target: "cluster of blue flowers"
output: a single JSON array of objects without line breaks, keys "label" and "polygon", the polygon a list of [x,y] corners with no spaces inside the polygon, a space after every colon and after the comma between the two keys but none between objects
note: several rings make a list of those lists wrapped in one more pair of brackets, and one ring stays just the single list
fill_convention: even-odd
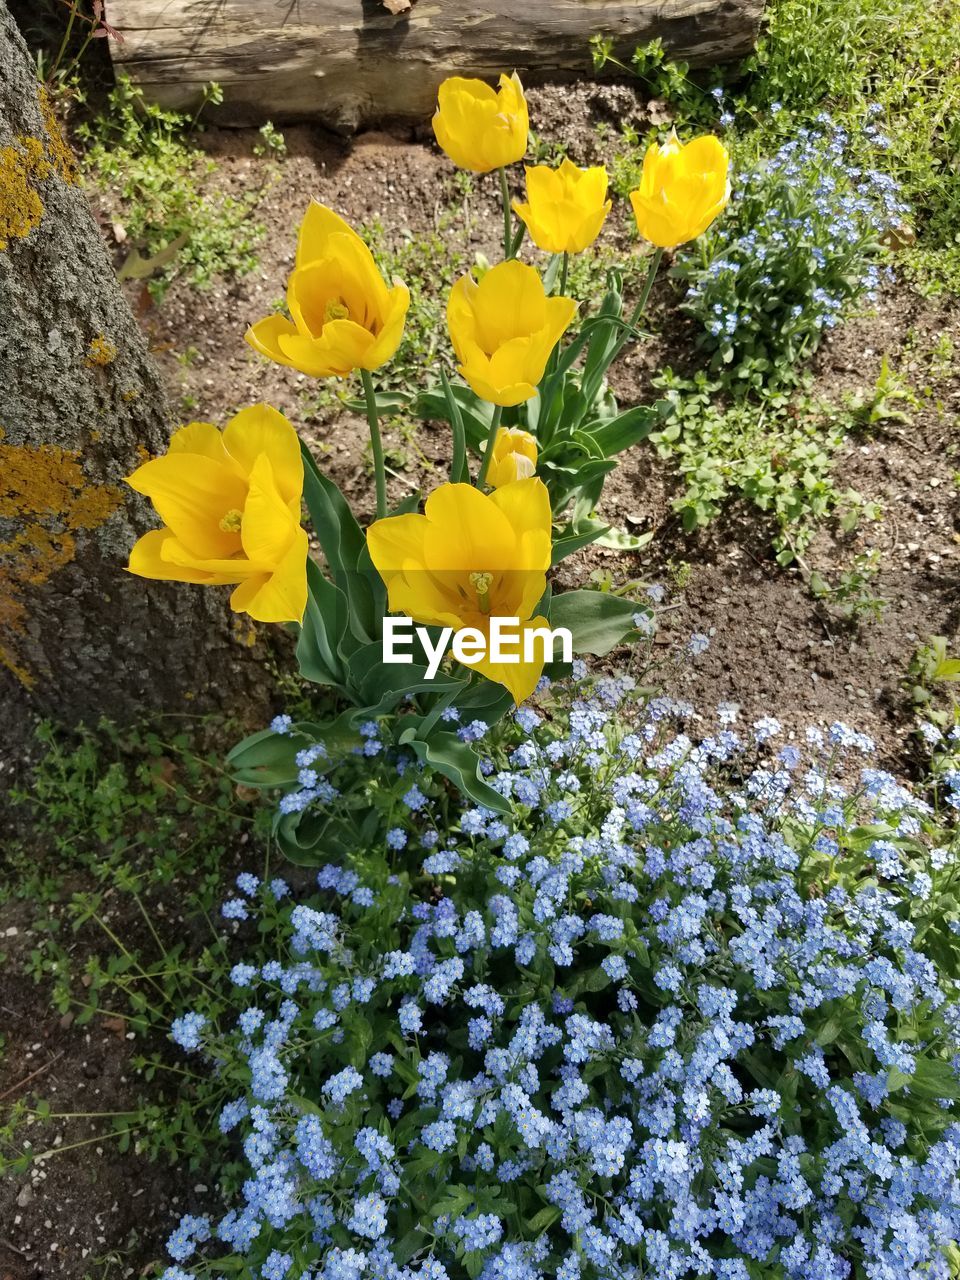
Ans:
[{"label": "cluster of blue flowers", "polygon": [[[682,258],[677,269],[689,285],[683,308],[702,324],[702,343],[715,352],[716,365],[731,366],[736,376],[757,382],[788,375],[791,366],[815,349],[824,331],[835,327],[849,306],[875,296],[882,280],[877,250],[880,239],[903,224],[908,213],[892,177],[875,169],[861,169],[849,164],[849,135],[824,113],[811,128],[800,128],[773,156],[740,176],[729,210],[708,238],[706,262],[698,251]],[[866,136],[872,146],[880,148],[885,140],[875,124],[868,124]]]},{"label": "cluster of blue flowers", "polygon": [[[715,1277],[719,1280],[948,1280],[960,1223],[960,1015],[955,990],[960,944],[943,896],[957,865],[957,840],[928,804],[874,764],[872,742],[840,723],[791,743],[771,716],[738,733],[732,707],[697,741],[687,727],[691,709],[666,698],[638,699],[624,676],[552,691],[485,738],[487,780],[514,804],[509,818],[466,805],[409,761],[402,768],[404,846],[377,847],[319,871],[316,891],[305,899],[246,878],[238,886],[249,914],[260,913],[258,952],[233,967],[231,987],[177,1019],[173,1035],[231,1094],[218,1117],[221,1131],[237,1135],[247,1167],[241,1196],[218,1221],[190,1215],[172,1235],[166,1280],[182,1280],[222,1265],[265,1280],[628,1280]],[[960,807],[960,773],[947,772],[946,789]]]}]

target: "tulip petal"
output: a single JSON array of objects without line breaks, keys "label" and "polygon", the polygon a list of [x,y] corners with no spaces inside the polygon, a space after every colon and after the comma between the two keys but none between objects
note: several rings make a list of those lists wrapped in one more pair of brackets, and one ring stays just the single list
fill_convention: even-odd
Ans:
[{"label": "tulip petal", "polygon": [[575,300],[567,297],[560,296],[548,298],[545,305],[545,326],[546,340],[549,346],[548,355],[572,321],[577,310],[577,304]]},{"label": "tulip petal", "polygon": [[283,414],[268,404],[260,403],[242,409],[226,424],[221,438],[229,454],[238,463],[245,475],[250,475],[260,455],[266,455],[269,459],[278,490],[286,503],[296,503],[297,513],[303,486],[303,464],[298,435],[292,425]]},{"label": "tulip petal", "polygon": [[542,597],[546,587],[546,571],[550,567],[552,547],[552,516],[548,489],[538,478],[532,477],[501,486],[491,496],[491,501],[504,515],[514,531],[515,549],[509,586],[511,591],[510,612],[522,619],[528,618]]},{"label": "tulip petal", "polygon": [[141,536],[131,549],[127,569],[132,574],[149,579],[180,581],[199,584],[209,582],[209,575],[199,570],[177,566],[164,559],[161,553],[165,544],[176,536],[168,529],[152,530]]},{"label": "tulip petal", "polygon": [[513,530],[519,557],[509,567],[519,569],[544,571],[550,568],[552,516],[549,493],[545,484],[538,477],[529,477],[501,487],[489,496],[488,501],[502,513]]},{"label": "tulip petal", "polygon": [[360,238],[350,225],[331,209],[316,201],[311,201],[299,229],[295,267],[301,267],[315,260],[328,256],[328,247],[330,236],[343,235],[356,239]]},{"label": "tulip petal", "polygon": [[456,166],[481,174],[499,166],[496,157],[485,144],[491,130],[495,125],[498,104],[496,91],[484,82],[460,77],[450,77],[441,84],[438,93],[438,107],[432,122],[434,134],[439,145]]},{"label": "tulip petal", "polygon": [[[537,642],[535,651],[539,656],[532,662],[519,661],[515,663],[494,662],[484,657],[466,664],[492,681],[506,687],[518,705],[533,693],[542,674],[545,663],[542,644]],[[539,616],[520,623],[518,653],[523,655],[523,637],[536,628],[550,628],[545,617]]]},{"label": "tulip petal", "polygon": [[386,312],[383,325],[368,352],[362,367],[371,371],[379,367],[392,358],[402,341],[406,317],[410,301],[409,291],[405,285],[398,283],[388,293]]},{"label": "tulip petal", "polygon": [[505,570],[514,568],[515,537],[508,521],[490,498],[470,484],[445,484],[432,492],[425,502],[425,515],[428,523],[424,545],[426,563],[431,570],[457,570],[465,573]]},{"label": "tulip petal", "polygon": [[572,252],[581,252],[592,244],[598,237],[612,207],[612,201],[607,200],[584,217],[583,220],[571,234],[571,242],[578,247],[568,249]]},{"label": "tulip petal", "polygon": [[446,317],[452,344],[458,359],[465,362],[467,344],[477,345],[477,332],[473,306],[478,286],[468,273],[458,279],[451,289],[448,299]]},{"label": "tulip petal", "polygon": [[163,523],[169,527],[191,555],[201,559],[228,557],[241,547],[238,533],[221,529],[220,522],[230,511],[243,511],[247,495],[247,485],[228,465],[216,462],[204,455],[175,452],[147,462],[126,479],[130,486],[151,500]]},{"label": "tulip petal", "polygon": [[461,601],[457,589],[459,575],[444,573],[435,574],[428,571],[414,569],[407,572],[395,575],[388,586],[388,597],[391,611],[406,615],[419,624],[458,628],[466,624]]},{"label": "tulip petal", "polygon": [[203,581],[213,584],[224,585],[241,582],[254,575],[269,573],[273,566],[269,564],[255,564],[241,554],[223,559],[212,559],[202,560],[192,556],[177,540],[173,539],[164,544],[161,550],[162,558],[170,564],[196,571],[204,575]]},{"label": "tulip petal", "polygon": [[535,385],[542,375],[549,355],[546,339],[539,341],[535,335],[513,338],[498,348],[491,357],[488,366],[488,376],[496,388],[506,388],[525,383]]},{"label": "tulip petal", "polygon": [[511,339],[532,334],[543,326],[545,313],[545,294],[540,274],[533,268],[514,259],[499,264],[484,275],[472,300],[478,343],[489,355]]},{"label": "tulip petal", "polygon": [[225,448],[222,434],[214,424],[203,422],[192,422],[179,427],[171,437],[168,448],[169,453],[181,452],[191,454],[201,454],[218,462],[229,465],[230,460]]},{"label": "tulip petal", "polygon": [[441,83],[438,90],[438,105],[441,112],[457,105],[462,96],[468,101],[496,103],[498,96],[494,88],[481,79],[455,76],[449,76]]},{"label": "tulip petal", "polygon": [[291,515],[289,508],[278,488],[269,457],[262,452],[254,463],[249,479],[249,492],[242,516],[241,539],[244,552],[250,561],[272,566],[279,563],[288,551],[291,541],[299,528],[299,519]]},{"label": "tulip petal", "polygon": [[357,368],[364,367],[363,363],[374,341],[371,333],[349,320],[338,320],[327,323],[321,337],[313,339],[298,335],[294,337],[281,337],[281,343],[290,363],[307,375],[321,377],[344,377]]},{"label": "tulip petal", "polygon": [[391,611],[404,613],[422,624],[459,625],[456,591],[448,596],[441,576],[434,576],[427,568],[425,545],[428,522],[424,515],[407,514],[375,521],[367,530],[367,544],[372,562],[386,585]]},{"label": "tulip petal", "polygon": [[366,531],[367,547],[374,566],[388,584],[388,576],[410,569],[426,568],[425,551],[426,517],[418,514],[405,514],[377,520]]},{"label": "tulip petal", "polygon": [[296,326],[286,317],[278,314],[266,317],[248,328],[244,336],[245,341],[261,354],[282,365],[291,366],[291,362],[282,351],[279,345],[280,335],[292,335],[297,333]]},{"label": "tulip petal", "polygon": [[502,407],[512,407],[525,402],[537,394],[536,385],[526,382],[503,384],[496,383],[490,378],[489,361],[484,360],[482,364],[466,364],[457,366],[459,372],[479,398]]},{"label": "tulip petal", "polygon": [[274,572],[264,577],[252,577],[241,583],[231,595],[231,608],[238,612],[246,612],[257,621],[275,623],[302,622],[307,600],[307,584],[306,569],[309,549],[307,533],[299,527],[292,542]]},{"label": "tulip petal", "polygon": [[338,317],[330,314],[331,303],[338,308],[340,318],[348,318],[364,328],[375,332],[382,322],[388,302],[388,291],[369,249],[356,235],[330,237],[327,257],[313,261],[295,270],[288,281],[287,298],[289,309],[299,332],[304,336],[319,337],[327,323]]}]

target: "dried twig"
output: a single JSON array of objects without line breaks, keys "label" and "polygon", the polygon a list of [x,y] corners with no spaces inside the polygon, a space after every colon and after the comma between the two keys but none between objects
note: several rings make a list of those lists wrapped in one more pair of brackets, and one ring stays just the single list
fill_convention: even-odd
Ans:
[{"label": "dried twig", "polygon": [[36,1078],[48,1070],[63,1056],[65,1051],[61,1050],[56,1054],[49,1061],[15,1084],[0,1094],[0,1101],[5,1099]]}]

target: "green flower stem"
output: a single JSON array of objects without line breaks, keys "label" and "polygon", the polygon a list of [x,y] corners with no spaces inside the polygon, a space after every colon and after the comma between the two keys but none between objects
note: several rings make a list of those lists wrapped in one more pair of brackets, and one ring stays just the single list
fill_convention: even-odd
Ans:
[{"label": "green flower stem", "polygon": [[483,453],[480,471],[476,487],[482,489],[485,483],[493,453],[494,444],[502,416],[502,406],[494,406],[491,423]]},{"label": "green flower stem", "polygon": [[[561,262],[558,280],[554,296],[564,296],[566,288],[569,264],[569,252],[563,252]],[[561,343],[559,339],[548,359],[545,374],[545,378],[552,376],[556,369],[560,359]]]},{"label": "green flower stem", "polygon": [[664,254],[664,250],[658,247],[652,256],[641,296],[630,319],[628,328],[624,332],[615,347],[609,363],[612,364],[630,337],[630,330],[636,327],[645,309],[651,293],[656,276]]},{"label": "green flower stem", "polygon": [[511,206],[509,189],[505,167],[500,167],[499,171],[500,177],[504,223],[504,259],[509,261],[513,256],[513,239]]},{"label": "green flower stem", "polygon": [[375,472],[377,519],[383,519],[387,514],[386,476],[382,441],[379,424],[375,390],[371,374],[368,370],[360,370],[364,390]]},{"label": "green flower stem", "polygon": [[50,73],[48,80],[52,81],[54,75],[60,68],[70,40],[79,7],[75,4],[69,6],[69,16],[64,34]]}]

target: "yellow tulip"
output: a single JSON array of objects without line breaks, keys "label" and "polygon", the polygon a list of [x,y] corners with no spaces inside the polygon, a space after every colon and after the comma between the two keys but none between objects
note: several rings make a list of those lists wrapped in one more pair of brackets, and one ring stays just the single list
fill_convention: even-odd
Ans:
[{"label": "yellow tulip", "polygon": [[510,259],[488,270],[477,284],[469,274],[457,281],[450,293],[447,310],[447,321],[460,372],[478,396],[500,406],[513,406],[532,398],[543,375],[548,358],[573,317],[577,305],[571,298],[546,296],[540,276],[533,268]]},{"label": "yellow tulip", "polygon": [[494,490],[518,480],[532,477],[535,472],[538,453],[536,438],[519,428],[500,428],[495,438],[491,462],[487,476],[488,483]]},{"label": "yellow tulip", "polygon": [[[489,640],[490,617],[519,618],[521,636],[531,628],[548,626],[545,618],[531,616],[546,587],[546,570],[550,567],[552,518],[548,490],[537,477],[509,484],[488,495],[467,484],[443,484],[426,499],[424,514],[407,514],[376,521],[367,529],[367,543],[372,561],[386,584],[390,608],[423,625],[477,629]],[[468,664],[492,681],[505,685],[519,704],[534,690],[544,667],[541,645],[538,662],[492,663],[486,656]]]},{"label": "yellow tulip", "polygon": [[556,170],[547,166],[525,167],[527,203],[513,202],[513,209],[526,226],[535,244],[542,250],[552,253],[578,253],[587,248],[598,236],[612,204],[606,197],[608,180],[606,170],[601,166],[581,169],[565,157]]},{"label": "yellow tulip", "polygon": [[478,173],[485,173],[514,163],[522,159],[527,147],[529,121],[527,105],[519,77],[500,74],[498,91],[479,79],[450,77],[439,86],[438,106],[433,119],[433,130],[439,145],[456,166]]},{"label": "yellow tulip", "polygon": [[145,463],[126,479],[133,489],[149,498],[165,526],[142,536],[131,550],[128,571],[141,577],[213,585],[236,585],[230,600],[231,608],[263,622],[301,622],[306,607],[308,539],[300,524],[303,466],[297,434],[285,417],[269,405],[259,404],[243,409],[228,422],[222,433],[211,423],[193,422],[174,432],[167,454]]},{"label": "yellow tulip", "polygon": [[713,135],[702,136],[682,145],[673,131],[664,146],[653,143],[645,153],[640,187],[629,195],[640,235],[656,247],[671,248],[695,239],[705,231],[727,204],[730,194],[728,153],[722,143]]},{"label": "yellow tulip", "polygon": [[281,315],[268,316],[248,329],[245,339],[253,348],[274,361],[315,377],[343,377],[356,369],[372,371],[393,357],[400,343],[410,299],[408,289],[399,281],[388,289],[368,247],[346,222],[325,206],[312,201],[300,228],[295,268],[288,280],[286,300],[291,319]]}]

